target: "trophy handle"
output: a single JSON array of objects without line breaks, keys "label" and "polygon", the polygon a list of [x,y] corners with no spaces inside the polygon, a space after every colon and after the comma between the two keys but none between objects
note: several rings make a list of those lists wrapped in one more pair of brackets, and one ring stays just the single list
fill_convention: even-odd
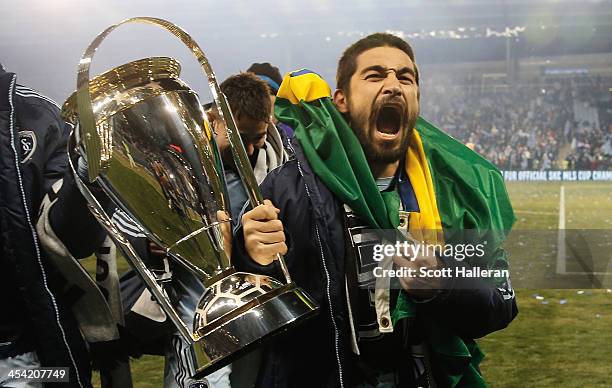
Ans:
[{"label": "trophy handle", "polygon": [[[253,207],[263,204],[263,199],[238,131],[230,108],[226,98],[221,91],[211,66],[203,51],[195,41],[185,30],[170,22],[162,19],[150,17],[136,17],[127,19],[109,27],[97,36],[87,48],[79,62],[77,80],[77,103],[80,127],[83,132],[83,138],[89,171],[89,179],[91,183],[96,180],[102,165],[102,160],[107,158],[111,151],[111,145],[101,140],[109,141],[110,137],[103,133],[102,138],[97,131],[92,105],[91,94],[89,89],[90,73],[90,67],[95,52],[103,40],[114,30],[121,25],[129,23],[142,23],[155,25],[163,28],[177,37],[184,43],[195,56],[208,80],[209,87],[219,111],[220,119],[227,129],[228,141],[240,176],[251,203]],[[287,284],[291,283],[291,278],[284,258],[279,253],[277,256]]]}]

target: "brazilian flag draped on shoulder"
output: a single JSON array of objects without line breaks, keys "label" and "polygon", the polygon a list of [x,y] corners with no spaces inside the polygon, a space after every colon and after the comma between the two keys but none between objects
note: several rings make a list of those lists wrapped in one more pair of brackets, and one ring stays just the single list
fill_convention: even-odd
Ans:
[{"label": "brazilian flag draped on shoulder", "polygon": [[[433,243],[465,242],[462,230],[469,230],[471,239],[487,240],[484,256],[469,264],[489,269],[508,269],[507,258],[501,245],[515,220],[513,211],[500,173],[497,168],[479,155],[423,119],[419,117],[406,155],[404,168],[414,189],[420,211],[417,217],[410,216],[409,233],[418,236],[421,230],[438,231],[434,236],[430,233],[422,240]],[[374,228],[397,228],[399,221],[399,196],[395,193],[380,193],[358,140],[330,98],[330,88],[320,76],[310,70],[301,70],[286,75],[280,87],[275,104],[275,114],[280,121],[292,127],[314,172],[335,196]],[[425,323],[432,360],[436,365],[438,384],[452,387],[487,387],[477,367],[484,356],[475,341],[462,339],[437,321]],[[391,314],[394,325],[399,320],[417,315],[415,304],[402,290]]]}]

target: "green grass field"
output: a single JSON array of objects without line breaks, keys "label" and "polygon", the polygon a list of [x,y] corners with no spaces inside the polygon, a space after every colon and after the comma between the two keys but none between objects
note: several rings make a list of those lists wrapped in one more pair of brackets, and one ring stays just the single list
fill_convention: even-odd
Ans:
[{"label": "green grass field", "polygon": [[[612,308],[611,275],[599,275],[600,284],[604,289],[572,289],[524,288],[515,283],[519,314],[507,329],[494,333],[479,341],[486,355],[481,369],[491,387],[610,387],[609,373],[612,357]],[[561,183],[512,183],[507,186],[517,215],[516,232],[534,235],[548,241],[527,240],[523,245],[525,255],[512,254],[510,260],[513,278],[532,272],[531,261],[541,259],[532,252],[557,253],[557,230],[559,222],[559,200]],[[612,202],[610,198],[612,183],[578,182],[564,182],[566,229],[589,229],[596,237],[612,237]],[[600,266],[610,263],[612,250],[598,249],[596,259]],[[546,268],[550,273],[555,271],[553,258],[544,261],[551,265]],[[571,258],[567,260],[568,269],[572,268]],[[591,241],[588,245],[597,245],[599,241]],[[553,249],[541,249],[546,245]],[[525,283],[537,285],[537,281]],[[585,281],[583,275],[578,281]]]},{"label": "green grass field", "polygon": [[[508,187],[517,218],[514,231],[509,240],[510,264],[520,313],[507,329],[494,333],[478,341],[487,356],[482,364],[482,372],[491,387],[611,387],[609,374],[612,362],[612,274],[606,276],[605,271],[612,272],[612,202],[610,198],[612,182],[529,183],[513,182]],[[131,362],[135,387],[163,387],[163,358],[148,356]],[[565,229],[581,230],[568,235],[566,269],[575,274],[555,275],[557,259],[560,194],[560,186],[564,185]],[[592,276],[581,274],[586,267],[600,274]],[[584,257],[589,259],[585,268]]]}]

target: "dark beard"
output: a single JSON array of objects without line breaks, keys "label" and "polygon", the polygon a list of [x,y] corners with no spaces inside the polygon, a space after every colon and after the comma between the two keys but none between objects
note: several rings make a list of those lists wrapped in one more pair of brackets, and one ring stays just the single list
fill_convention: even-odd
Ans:
[{"label": "dark beard", "polygon": [[[349,114],[347,118],[352,129],[359,141],[361,145],[367,160],[369,164],[376,163],[389,164],[397,161],[404,157],[409,146],[412,133],[416,121],[416,117],[412,118],[406,113],[401,122],[404,129],[399,131],[403,131],[400,146],[393,149],[381,149],[375,145],[366,129],[361,126],[356,124]],[[383,102],[382,104],[371,111],[374,113],[368,118],[369,124],[369,128],[376,130],[376,119]]]},{"label": "dark beard", "polygon": [[379,163],[388,164],[396,162],[404,156],[410,144],[411,134],[414,128],[408,127],[411,129],[406,129],[406,132],[403,136],[399,147],[392,149],[381,149],[375,145],[363,130],[356,130],[354,131],[360,142],[367,160],[370,163]]}]

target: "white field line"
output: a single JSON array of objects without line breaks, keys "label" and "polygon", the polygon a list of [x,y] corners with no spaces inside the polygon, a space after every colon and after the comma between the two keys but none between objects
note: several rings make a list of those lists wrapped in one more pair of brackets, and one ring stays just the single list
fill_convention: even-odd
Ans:
[{"label": "white field line", "polygon": [[558,240],[557,245],[557,257],[556,270],[557,274],[566,274],[566,248],[565,241],[566,237],[565,230],[565,194],[564,187],[562,184],[560,188],[559,211]]},{"label": "white field line", "polygon": [[[612,275],[612,262],[609,263],[606,272],[602,272],[566,271],[566,236],[565,205],[565,192],[563,184],[560,189],[559,212],[558,238],[557,249],[557,259],[556,268],[557,274],[570,275],[583,275],[588,274],[597,276],[598,275]],[[604,287],[610,287],[612,279],[607,281],[609,282],[603,284]]]}]

